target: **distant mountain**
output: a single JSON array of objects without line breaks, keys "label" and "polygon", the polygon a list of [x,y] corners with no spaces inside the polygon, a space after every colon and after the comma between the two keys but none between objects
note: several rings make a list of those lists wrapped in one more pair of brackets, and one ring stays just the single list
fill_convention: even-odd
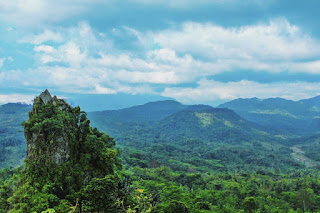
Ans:
[{"label": "distant mountain", "polygon": [[302,103],[318,107],[320,107],[320,96],[315,96],[317,97],[312,97],[314,98],[300,100],[301,103],[302,101]]},{"label": "distant mountain", "polygon": [[274,98],[264,99],[253,98],[249,99],[237,99],[218,106],[234,110],[238,114],[242,117],[250,121],[272,128],[282,134],[306,135],[318,133],[320,129],[317,128],[314,124],[318,122],[319,117],[320,113],[320,108],[316,106],[309,105],[302,101],[293,101],[280,98]]},{"label": "distant mountain", "polygon": [[[123,160],[129,165],[138,165],[142,167],[151,167],[155,164],[165,165],[177,170],[191,168],[197,171],[204,171],[209,168],[227,171],[242,171],[243,169],[256,171],[262,168],[273,171],[276,164],[276,169],[283,169],[301,166],[290,157],[291,150],[282,144],[284,139],[273,135],[260,125],[243,118],[232,110],[228,109],[215,108],[205,105],[184,105],[178,102],[170,100],[158,101],[118,110],[110,110],[88,113],[88,117],[91,121],[91,125],[99,128],[115,138],[118,146],[123,154]],[[0,107],[0,117],[3,121],[7,121],[6,125],[0,126],[0,135],[2,147],[0,151],[6,154],[0,156],[3,162],[2,166],[14,166],[20,163],[25,155],[25,144],[23,138],[23,134],[20,123],[26,119],[31,106],[14,104]],[[137,152],[142,161],[135,161],[130,156]]]},{"label": "distant mountain", "polygon": [[81,109],[88,112],[96,111],[109,110],[116,110],[126,108],[133,106],[140,105],[148,102],[161,101],[170,99],[170,98],[157,95],[141,95],[137,94],[135,95],[120,93],[116,94],[63,94],[63,93],[59,95],[62,97],[66,97],[67,101],[73,106],[81,106]]},{"label": "distant mountain", "polygon": [[25,156],[25,142],[24,137],[23,128],[20,123],[28,119],[28,113],[31,109],[31,105],[12,103],[8,103],[10,104],[0,105],[0,168],[20,165]]},{"label": "distant mountain", "polygon": [[[249,140],[253,135],[266,129],[259,125],[248,121],[242,118],[232,110],[224,108],[216,108],[206,105],[182,105],[181,103],[174,101],[169,100],[165,101],[150,102],[146,104],[118,110],[109,110],[98,112],[90,112],[88,115],[94,125],[108,132],[116,137],[124,132],[140,131],[140,128],[145,130],[150,129],[154,132],[158,132],[157,135],[163,135],[163,137],[180,137],[203,138],[201,139],[220,141],[235,140],[239,141],[240,137]],[[264,131],[263,135],[269,134]]]},{"label": "distant mountain", "polygon": [[[198,170],[202,170],[198,165],[206,165],[213,168],[224,170],[237,170],[238,166],[243,169],[271,168],[274,163],[283,169],[286,167],[297,166],[290,156],[290,149],[282,145],[283,139],[272,135],[259,125],[242,118],[232,110],[223,108],[215,108],[204,105],[198,105],[186,106],[174,101],[159,101],[120,110],[87,113],[93,125],[107,132],[110,136],[114,137],[123,153],[124,160],[131,165],[137,164],[142,167],[152,166],[154,161],[169,166],[174,169],[182,169],[181,165],[196,165]],[[131,156],[132,150],[138,150],[136,155],[145,160],[137,162],[133,162]]]},{"label": "distant mountain", "polygon": [[185,110],[178,112],[159,121],[157,128],[160,131],[167,137],[175,138],[176,137],[184,137],[206,139],[204,140],[215,142],[223,141],[228,142],[233,142],[250,141],[260,133],[262,137],[269,134],[261,131],[259,126],[242,118],[233,111],[229,109],[217,108],[198,110],[190,110],[190,107],[189,110]]},{"label": "distant mountain", "polygon": [[140,105],[127,108],[118,110],[108,110],[97,112],[92,112],[88,113],[93,120],[97,120],[95,117],[103,119],[109,119],[121,121],[135,121],[133,122],[150,121],[159,120],[167,116],[179,111],[187,108],[188,106],[182,104],[176,101],[170,100],[166,100],[164,101],[150,102],[143,105]]}]

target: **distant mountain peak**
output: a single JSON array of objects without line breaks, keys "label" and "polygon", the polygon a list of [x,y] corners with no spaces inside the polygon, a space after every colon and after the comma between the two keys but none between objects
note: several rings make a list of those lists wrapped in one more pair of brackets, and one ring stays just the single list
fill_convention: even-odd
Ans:
[{"label": "distant mountain peak", "polygon": [[299,102],[302,103],[314,106],[320,107],[320,95],[318,96],[316,96],[312,98],[300,100]]},{"label": "distant mountain peak", "polygon": [[192,105],[187,107],[186,110],[193,111],[207,110],[214,109],[213,107],[208,105],[199,104],[197,105]]},{"label": "distant mountain peak", "polygon": [[161,104],[176,105],[183,105],[179,102],[174,100],[159,100],[161,101],[157,101],[149,102],[145,104],[142,105],[148,105]]}]

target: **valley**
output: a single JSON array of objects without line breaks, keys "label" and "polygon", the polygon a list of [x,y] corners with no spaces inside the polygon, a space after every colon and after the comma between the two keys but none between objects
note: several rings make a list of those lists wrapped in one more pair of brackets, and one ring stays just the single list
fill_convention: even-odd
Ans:
[{"label": "valley", "polygon": [[292,152],[291,154],[293,158],[299,162],[304,164],[305,165],[307,166],[305,167],[313,167],[319,165],[320,162],[316,162],[305,156],[305,152],[296,146],[293,146],[289,148],[293,151]]}]

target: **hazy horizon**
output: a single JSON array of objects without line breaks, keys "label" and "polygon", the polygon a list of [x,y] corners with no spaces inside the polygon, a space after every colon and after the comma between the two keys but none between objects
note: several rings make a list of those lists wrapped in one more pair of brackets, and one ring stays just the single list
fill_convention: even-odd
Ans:
[{"label": "hazy horizon", "polygon": [[[106,110],[116,110],[123,109],[135,106],[147,104],[148,103],[166,101],[175,101],[185,105],[198,105],[200,104],[209,105],[213,107],[219,107],[219,105],[227,103],[236,99],[225,101],[221,100],[214,103],[194,103],[190,104],[181,102],[175,99],[166,97],[151,95],[136,95],[120,94],[114,95],[92,94],[83,94],[76,96],[72,97],[64,96],[57,96],[60,98],[67,100],[71,106],[75,107],[76,106],[80,106],[82,110],[89,112],[101,111]],[[6,104],[17,103],[30,105],[34,104],[32,99],[30,102],[20,102],[22,101],[14,102],[0,103],[0,106]],[[277,98],[280,97],[268,97],[270,98],[260,99],[261,100]],[[253,97],[251,98],[244,98],[247,99],[253,99],[258,97]],[[318,97],[319,96],[314,96],[310,99]],[[298,102],[306,99],[299,99]],[[40,94],[34,96],[34,98],[40,95]],[[284,100],[289,100],[288,98]],[[55,94],[51,94],[54,96]]]}]

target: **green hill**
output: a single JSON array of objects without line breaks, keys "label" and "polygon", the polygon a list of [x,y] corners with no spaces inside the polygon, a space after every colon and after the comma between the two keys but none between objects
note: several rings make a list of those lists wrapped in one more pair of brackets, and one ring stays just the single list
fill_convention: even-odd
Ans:
[{"label": "green hill", "polygon": [[318,122],[320,112],[320,108],[309,104],[305,103],[307,101],[292,101],[284,99],[279,98],[261,99],[255,98],[250,99],[237,99],[218,106],[228,108],[233,110],[242,117],[246,119],[273,129],[279,133],[277,134],[284,134],[292,136],[309,135],[319,133],[319,128],[314,124]]},{"label": "green hill", "polygon": [[176,101],[168,100],[166,101],[149,102],[143,105],[133,106],[133,107],[117,110],[109,110],[97,112],[92,112],[88,113],[92,118],[97,117],[95,120],[102,119],[108,120],[109,119],[120,121],[135,121],[133,122],[150,121],[159,120],[167,116],[184,109],[188,107]]},{"label": "green hill", "polygon": [[[203,139],[209,141],[218,142],[222,141],[227,142],[238,142],[244,140],[252,140],[252,136],[259,131],[257,130],[251,129],[258,126],[245,120],[231,110],[227,109],[217,108],[211,108],[213,109],[201,110],[186,110],[178,112],[161,120],[157,126],[157,129],[165,134],[165,137],[171,138],[180,136],[192,138],[198,138]],[[269,134],[265,132],[264,134]]]},{"label": "green hill", "polygon": [[[111,113],[115,114],[115,111],[110,112],[104,111],[105,117],[99,112],[88,113],[89,117],[98,128],[108,132],[111,136],[115,138],[119,146],[122,151],[124,159],[128,166],[152,167],[157,164],[169,166],[175,170],[187,170],[192,169],[196,171],[210,171],[217,170],[221,171],[258,170],[262,168],[268,170],[284,170],[290,168],[299,166],[290,156],[291,150],[286,146],[281,145],[283,140],[270,134],[266,129],[259,125],[248,121],[242,118],[233,111],[228,109],[214,108],[202,105],[184,107],[184,109],[171,114],[159,120],[158,117],[153,120],[141,119],[133,120],[129,115],[128,119],[122,117],[120,121],[115,117],[110,116]],[[150,111],[153,112],[160,109],[162,105],[167,103],[158,102],[148,106]],[[146,111],[146,106],[139,106],[134,109],[141,114],[149,114]]]}]

